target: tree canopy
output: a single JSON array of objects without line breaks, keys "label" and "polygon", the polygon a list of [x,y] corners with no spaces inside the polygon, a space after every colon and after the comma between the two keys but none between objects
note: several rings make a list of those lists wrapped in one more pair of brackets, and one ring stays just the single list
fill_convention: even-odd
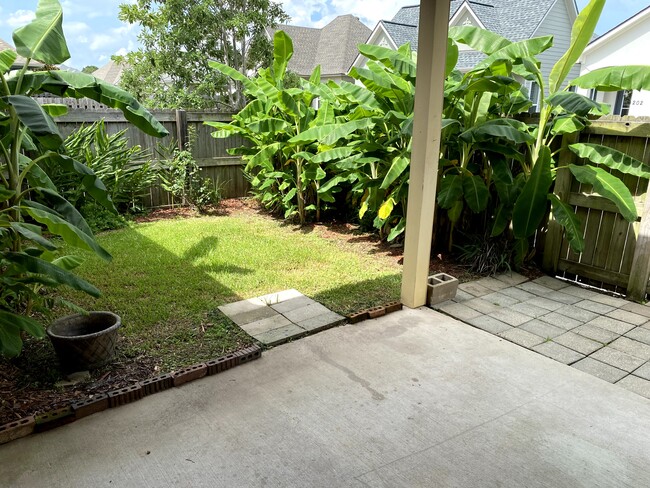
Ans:
[{"label": "tree canopy", "polygon": [[136,95],[146,106],[161,108],[216,108],[237,111],[245,106],[242,84],[225,76],[209,67],[208,62],[212,60],[227,64],[245,75],[252,75],[261,67],[269,65],[272,58],[272,48],[265,29],[287,21],[288,17],[284,12],[281,5],[270,0],[137,0],[134,4],[120,4],[120,19],[131,24],[139,24],[142,28],[139,38],[143,48],[125,56],[126,68],[119,84]]}]

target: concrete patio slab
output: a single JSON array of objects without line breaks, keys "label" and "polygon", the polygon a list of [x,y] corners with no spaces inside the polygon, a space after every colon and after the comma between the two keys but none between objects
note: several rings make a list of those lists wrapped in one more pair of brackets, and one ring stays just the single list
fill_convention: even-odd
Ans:
[{"label": "concrete patio slab", "polygon": [[214,486],[321,487],[533,487],[650,486],[650,467],[646,459],[650,448],[650,400],[428,309],[405,310],[352,326],[336,328],[268,351],[260,360],[79,421],[65,427],[0,446],[0,470],[3,484],[17,488],[104,486],[133,487]]}]

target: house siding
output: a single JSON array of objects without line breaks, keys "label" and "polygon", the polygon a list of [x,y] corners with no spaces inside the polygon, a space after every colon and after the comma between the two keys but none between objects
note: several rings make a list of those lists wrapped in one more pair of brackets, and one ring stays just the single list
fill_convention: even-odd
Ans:
[{"label": "house siding", "polygon": [[[541,69],[544,80],[548,80],[548,77],[555,63],[559,60],[570,45],[572,24],[565,0],[557,0],[534,34],[534,38],[549,35],[553,35],[553,45],[554,46],[537,56],[541,63]],[[569,73],[567,80],[570,80],[580,75],[580,65],[576,64]],[[548,96],[548,87],[545,92]],[[561,87],[566,87],[566,82]]]}]

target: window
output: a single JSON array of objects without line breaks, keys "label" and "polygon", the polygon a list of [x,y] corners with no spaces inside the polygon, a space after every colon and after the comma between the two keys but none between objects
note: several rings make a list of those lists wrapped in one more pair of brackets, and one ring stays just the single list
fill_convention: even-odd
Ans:
[{"label": "window", "polygon": [[613,115],[619,115],[624,116],[629,115],[629,110],[631,105],[632,97],[632,90],[625,90],[617,92],[615,101]]},{"label": "window", "polygon": [[598,94],[598,90],[593,88],[589,90],[589,97],[592,101],[596,101],[597,99]]},{"label": "window", "polygon": [[530,86],[530,95],[529,95],[532,105],[528,112],[535,113],[539,112],[539,100],[540,90],[539,86],[536,82],[532,82]]}]

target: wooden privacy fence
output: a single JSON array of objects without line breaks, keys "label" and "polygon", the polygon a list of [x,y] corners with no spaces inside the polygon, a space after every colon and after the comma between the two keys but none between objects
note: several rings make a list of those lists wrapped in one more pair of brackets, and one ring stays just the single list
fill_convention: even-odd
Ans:
[{"label": "wooden privacy fence", "polygon": [[[249,184],[243,173],[241,158],[229,156],[227,149],[244,145],[244,140],[239,136],[233,136],[227,139],[216,139],[211,136],[213,129],[203,123],[207,121],[231,121],[231,114],[214,111],[152,110],[153,114],[171,134],[162,139],[147,135],[128,122],[119,110],[108,109],[95,106],[83,107],[82,101],[77,101],[82,104],[77,108],[70,108],[68,114],[57,118],[59,129],[65,137],[83,125],[104,119],[107,132],[113,134],[126,129],[126,136],[131,146],[138,145],[150,152],[153,159],[159,159],[155,150],[162,145],[169,146],[172,141],[177,147],[182,147],[187,140],[188,133],[192,132],[196,135],[191,151],[203,175],[212,179],[221,190],[221,195],[225,198],[242,197],[248,194]],[[158,185],[154,185],[143,201],[144,207],[158,207],[172,204],[171,196]],[[68,99],[42,98],[40,103],[66,103]]]},{"label": "wooden privacy fence", "polygon": [[[544,248],[543,262],[545,270],[592,285],[626,294],[632,299],[643,300],[648,292],[650,270],[650,200],[647,196],[648,180],[614,171],[609,171],[621,178],[634,197],[639,217],[635,223],[628,223],[609,200],[594,194],[590,185],[582,184],[576,180],[568,169],[558,169],[554,192],[561,200],[573,206],[582,223],[585,248],[581,254],[574,253],[570,248],[560,226],[553,221],[549,222]],[[560,167],[575,163],[580,164],[579,158],[566,147],[574,142],[595,143],[614,148],[650,165],[650,118],[609,117],[596,121],[579,135],[564,136],[559,162]]]}]

